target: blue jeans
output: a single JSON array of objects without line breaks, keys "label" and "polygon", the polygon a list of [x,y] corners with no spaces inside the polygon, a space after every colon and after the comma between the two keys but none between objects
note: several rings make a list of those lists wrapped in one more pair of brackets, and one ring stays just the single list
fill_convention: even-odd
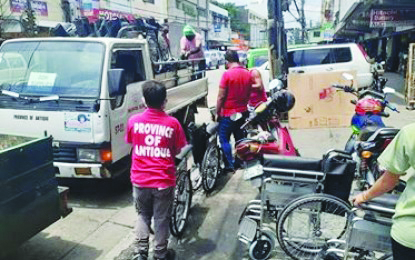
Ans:
[{"label": "blue jeans", "polygon": [[245,123],[246,117],[246,113],[244,113],[244,116],[240,119],[236,121],[232,121],[229,117],[224,117],[220,119],[219,124],[219,138],[221,145],[223,151],[225,156],[225,168],[234,168],[234,161],[232,153],[232,148],[229,141],[232,133],[236,142],[237,141],[245,137],[245,131],[239,128]]}]

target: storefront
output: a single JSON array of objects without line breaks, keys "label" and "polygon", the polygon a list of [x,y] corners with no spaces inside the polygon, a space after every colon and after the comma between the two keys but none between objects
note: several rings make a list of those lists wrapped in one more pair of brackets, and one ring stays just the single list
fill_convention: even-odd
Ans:
[{"label": "storefront", "polygon": [[400,64],[404,55],[407,51],[410,43],[415,41],[415,6],[412,0],[391,0],[378,1],[364,1],[355,3],[350,9],[336,28],[335,37],[336,40],[347,40],[362,43],[370,56],[378,61],[386,61],[387,70],[396,71],[400,70]]}]

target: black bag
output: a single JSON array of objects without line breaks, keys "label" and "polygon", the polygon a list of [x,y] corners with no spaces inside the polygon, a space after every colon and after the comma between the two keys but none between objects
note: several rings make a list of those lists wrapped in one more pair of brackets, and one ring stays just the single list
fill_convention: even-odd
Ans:
[{"label": "black bag", "polygon": [[326,176],[324,186],[324,193],[332,195],[337,197],[348,203],[349,196],[351,191],[351,188],[355,173],[356,167],[356,163],[353,159],[347,152],[343,151],[334,150],[329,152],[324,156],[323,161],[323,170]]},{"label": "black bag", "polygon": [[206,124],[204,123],[203,125],[198,127],[194,127],[191,132],[192,137],[191,140],[193,147],[192,151],[195,163],[200,165],[203,159],[205,153],[207,149],[207,144],[210,136],[209,135],[206,130]]}]

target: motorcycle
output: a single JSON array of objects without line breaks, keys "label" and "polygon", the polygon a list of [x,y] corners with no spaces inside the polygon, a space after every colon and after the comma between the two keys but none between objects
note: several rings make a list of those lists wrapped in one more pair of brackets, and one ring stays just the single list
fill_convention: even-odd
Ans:
[{"label": "motorcycle", "polygon": [[295,105],[295,99],[293,95],[283,88],[283,84],[277,79],[270,82],[270,96],[266,102],[260,104],[252,111],[250,116],[247,120],[241,127],[241,129],[246,129],[248,137],[238,141],[236,144],[236,154],[242,161],[247,162],[259,158],[264,154],[277,154],[291,156],[300,156],[294,145],[290,135],[288,129],[282,125],[278,114],[287,112]]},{"label": "motorcycle", "polygon": [[375,91],[380,93],[384,93],[384,89],[388,80],[388,79],[379,76],[381,75],[380,71],[381,69],[377,66],[375,67],[374,68],[372,73],[373,75],[373,81],[371,85],[371,89]]},{"label": "motorcycle", "polygon": [[377,90],[369,89],[358,91],[353,88],[353,77],[349,74],[343,74],[344,78],[352,81],[351,86],[334,85],[332,86],[347,93],[351,93],[359,98],[351,101],[355,106],[355,113],[351,119],[352,134],[346,144],[345,151],[353,155],[354,159],[358,162],[357,173],[356,171],[357,185],[358,189],[363,190],[372,186],[376,180],[380,177],[381,173],[378,166],[377,159],[387,146],[398,133],[399,129],[385,127],[382,117],[389,117],[389,115],[385,110],[386,108],[399,113],[397,109],[388,102],[386,94],[395,92],[392,88],[384,87],[384,83],[379,83],[377,87],[381,87],[382,92],[378,92]]}]

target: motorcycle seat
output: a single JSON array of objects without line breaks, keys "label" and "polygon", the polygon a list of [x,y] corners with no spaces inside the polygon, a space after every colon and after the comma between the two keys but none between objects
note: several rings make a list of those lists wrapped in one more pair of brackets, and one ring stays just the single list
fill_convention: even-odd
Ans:
[{"label": "motorcycle seat", "polygon": [[372,129],[367,130],[365,129],[360,132],[359,140],[362,141],[366,141],[377,131],[375,130],[370,130]]},{"label": "motorcycle seat", "polygon": [[320,159],[309,158],[290,156],[286,156],[270,154],[264,154],[261,163],[263,167],[277,168],[286,169],[298,170],[311,171],[317,171],[322,172],[322,160]]},{"label": "motorcycle seat", "polygon": [[[375,130],[371,129],[366,130],[366,129],[361,131],[360,140],[363,141],[369,141],[369,138],[375,140],[378,138],[384,138],[382,139],[389,138],[393,138],[398,134],[399,130],[400,129],[392,128],[379,128]],[[374,135],[376,132],[376,136]]]}]

